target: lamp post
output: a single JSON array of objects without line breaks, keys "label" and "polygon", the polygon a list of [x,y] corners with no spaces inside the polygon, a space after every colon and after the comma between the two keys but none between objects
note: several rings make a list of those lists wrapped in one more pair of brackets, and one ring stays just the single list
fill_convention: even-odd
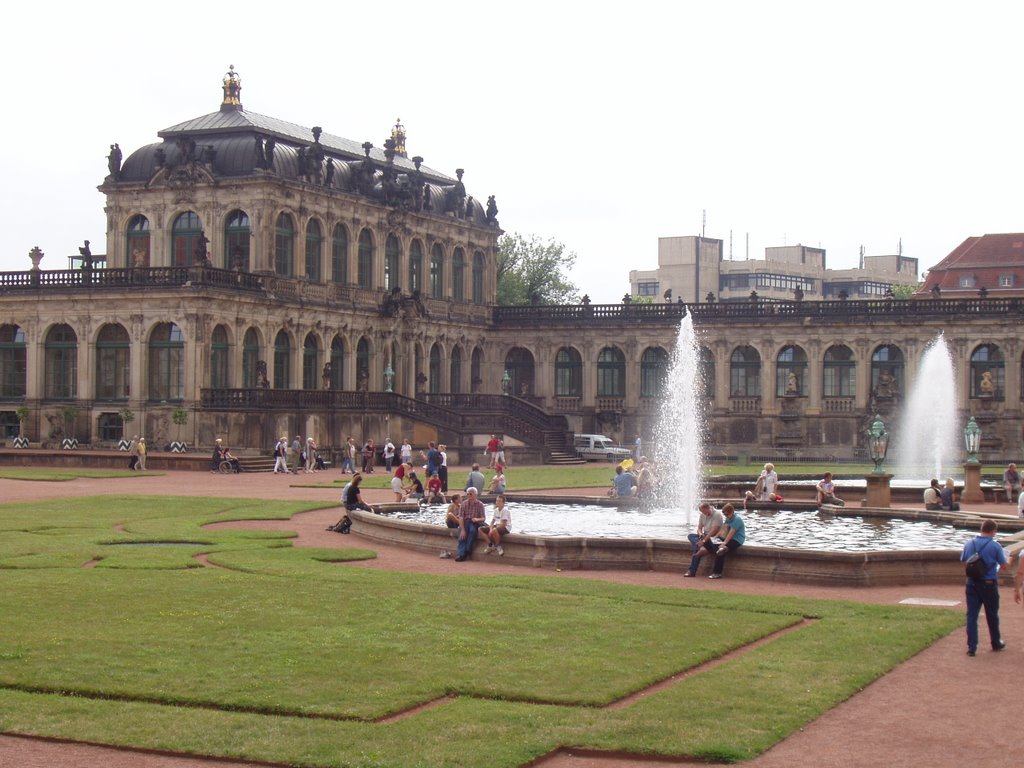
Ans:
[{"label": "lamp post", "polygon": [[874,470],[866,476],[866,496],[863,505],[867,507],[882,508],[889,508],[891,504],[891,492],[890,483],[892,475],[884,471],[883,464],[886,457],[890,437],[879,415],[876,415],[870,427],[867,431],[867,437],[869,454],[874,463]]},{"label": "lamp post", "polygon": [[389,393],[393,392],[394,372],[389,362],[384,370],[384,376],[385,392]]},{"label": "lamp post", "polygon": [[961,502],[968,503],[979,503],[984,501],[984,495],[981,489],[981,462],[976,458],[981,446],[982,431],[972,415],[964,429],[964,435],[965,447],[968,455],[964,468],[964,487],[961,497]]},{"label": "lamp post", "polygon": [[511,377],[508,369],[505,369],[503,373],[502,380],[502,388],[504,396],[508,396],[510,392]]}]

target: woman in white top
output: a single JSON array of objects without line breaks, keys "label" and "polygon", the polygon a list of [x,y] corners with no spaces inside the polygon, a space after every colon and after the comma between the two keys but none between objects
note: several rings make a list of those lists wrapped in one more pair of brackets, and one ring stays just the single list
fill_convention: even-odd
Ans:
[{"label": "woman in white top", "polygon": [[448,481],[447,446],[444,444],[439,444],[438,449],[441,455],[441,463],[438,472],[438,477],[441,482],[441,489],[443,493],[448,494]]},{"label": "woman in white top", "polygon": [[492,520],[486,535],[489,541],[484,553],[491,554],[495,552],[500,556],[504,555],[504,550],[501,544],[501,537],[511,531],[511,517],[506,504],[505,495],[497,495],[495,502],[495,509]]},{"label": "woman in white top", "polygon": [[755,491],[758,495],[759,500],[764,501],[777,501],[775,490],[778,484],[778,476],[772,463],[766,463],[757,483]]}]

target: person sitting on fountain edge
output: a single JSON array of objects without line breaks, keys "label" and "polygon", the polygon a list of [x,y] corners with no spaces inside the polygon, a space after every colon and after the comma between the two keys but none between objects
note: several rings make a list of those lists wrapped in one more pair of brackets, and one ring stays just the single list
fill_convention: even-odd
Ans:
[{"label": "person sitting on fountain edge", "polygon": [[722,512],[713,508],[709,502],[702,502],[699,507],[699,517],[696,532],[687,535],[692,547],[692,555],[690,563],[683,577],[695,577],[699,566],[700,559],[706,555],[714,555],[723,542],[719,535],[724,524],[724,516]]},{"label": "person sitting on fountain edge", "polygon": [[722,544],[718,547],[712,573],[708,578],[713,579],[722,578],[723,574],[725,556],[733,553],[742,546],[745,540],[745,524],[741,517],[736,513],[732,504],[728,503],[722,509],[725,519],[724,527],[725,535]]},{"label": "person sitting on fountain edge", "polygon": [[936,511],[942,509],[941,494],[941,489],[938,480],[934,478],[930,480],[930,486],[924,491],[923,498],[926,510],[931,510]]},{"label": "person sitting on fountain edge", "polygon": [[816,486],[816,501],[819,506],[826,504],[840,507],[845,506],[845,502],[836,496],[832,473],[830,472],[825,472],[822,480]]},{"label": "person sitting on fountain edge", "polygon": [[616,474],[613,479],[613,486],[609,495],[625,497],[634,495],[636,488],[633,474],[624,470],[620,463],[616,468]]},{"label": "person sitting on fountain edge", "polygon": [[942,510],[953,511],[958,511],[960,507],[956,500],[955,487],[954,482],[951,478],[947,478],[945,482],[945,486],[940,493]]},{"label": "person sitting on fountain edge", "polygon": [[1007,496],[1007,501],[1012,504],[1016,499],[1018,493],[1022,491],[1021,483],[1021,479],[1015,463],[1010,463],[1003,474],[1003,481]]}]

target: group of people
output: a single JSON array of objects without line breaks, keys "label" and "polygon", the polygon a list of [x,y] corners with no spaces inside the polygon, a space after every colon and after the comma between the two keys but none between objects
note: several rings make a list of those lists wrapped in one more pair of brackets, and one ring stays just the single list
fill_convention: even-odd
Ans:
[{"label": "group of people", "polygon": [[298,474],[301,468],[305,473],[312,473],[326,468],[326,464],[318,452],[316,442],[313,437],[307,437],[304,443],[300,435],[296,435],[290,446],[286,434],[275,444],[273,452],[275,463],[273,473]]},{"label": "group of people", "polygon": [[923,500],[926,510],[937,510],[958,511],[960,507],[956,494],[955,484],[952,478],[947,478],[944,484],[940,484],[938,479],[932,478],[928,487],[923,494]]},{"label": "group of people", "polygon": [[745,543],[745,525],[741,516],[736,513],[734,506],[730,503],[725,504],[721,510],[716,510],[708,501],[699,505],[699,514],[696,532],[688,535],[691,545],[692,557],[684,577],[696,577],[701,561],[704,557],[714,557],[712,571],[707,578],[714,579],[722,578],[726,558]]},{"label": "group of people", "polygon": [[219,472],[221,466],[224,462],[228,462],[232,472],[236,474],[242,473],[241,466],[239,461],[223,443],[223,438],[216,438],[215,445],[212,453],[211,462],[211,472]]},{"label": "group of people", "polygon": [[645,456],[636,461],[627,459],[617,465],[608,494],[612,497],[625,497],[634,496],[645,499],[651,497],[655,491],[656,478],[653,465]]},{"label": "group of people", "polygon": [[135,471],[145,471],[146,467],[147,449],[146,442],[144,437],[133,436],[128,448],[129,456],[128,469]]},{"label": "group of people", "polygon": [[[505,555],[501,539],[512,531],[511,517],[504,494],[499,494],[495,499],[491,522],[487,524],[486,509],[479,496],[476,486],[470,484],[465,493],[465,499],[458,493],[454,493],[446,514],[446,524],[449,529],[458,531],[457,538],[458,543],[454,560],[461,563],[470,557],[477,541],[485,543],[485,554]],[[451,558],[452,554],[448,549],[441,553],[441,558]]]}]

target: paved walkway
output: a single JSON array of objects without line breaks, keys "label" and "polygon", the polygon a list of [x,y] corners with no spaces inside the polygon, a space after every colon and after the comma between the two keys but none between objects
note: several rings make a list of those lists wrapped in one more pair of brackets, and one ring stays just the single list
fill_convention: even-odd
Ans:
[{"label": "paved walkway", "polygon": [[[1024,661],[1024,610],[1012,603],[1012,591],[1004,580],[1001,617],[1008,649],[999,654],[982,651],[973,659],[966,657],[962,629],[952,633],[747,765],[751,768],[854,766],[873,767],[958,765],[979,761],[979,755],[1013,759],[1019,718],[1013,705],[1015,688],[1013,675]],[[263,474],[224,476],[201,472],[178,472],[112,480],[79,479],[62,483],[23,482],[0,479],[0,498],[11,501],[90,495],[101,493],[195,495],[298,500],[337,501],[338,490],[294,487],[310,477]],[[891,603],[910,598],[957,601],[956,611],[962,611],[962,586],[948,585],[866,588],[772,584],[740,579],[682,579],[678,573],[593,571],[542,572],[554,578],[587,578],[652,586]],[[167,755],[0,735],[0,765],[23,767],[73,765],[79,768],[221,768],[256,765]],[[304,514],[286,523],[267,524],[298,531],[297,546],[363,547],[377,550],[378,558],[358,566],[430,573],[522,574],[524,569],[491,557],[458,563],[323,530],[341,514],[336,508]],[[638,764],[634,759],[562,753],[538,763],[543,768],[624,768]],[[978,727],[963,702],[980,689],[991,692],[992,705],[983,715],[984,727]],[[1011,515],[1014,511],[1010,504],[971,507],[982,514]],[[392,493],[381,490],[367,490],[363,496],[371,503],[392,500]],[[646,762],[652,766],[693,766],[693,762]],[[315,481],[337,478],[333,472],[312,476]],[[592,489],[595,496],[605,489]]]}]

